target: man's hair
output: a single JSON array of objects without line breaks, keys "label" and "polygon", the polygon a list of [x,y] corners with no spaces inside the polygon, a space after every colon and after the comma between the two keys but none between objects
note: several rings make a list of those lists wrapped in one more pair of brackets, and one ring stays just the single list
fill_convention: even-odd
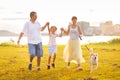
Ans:
[{"label": "man's hair", "polygon": [[71,20],[76,19],[77,19],[76,15],[75,17],[74,15]]},{"label": "man's hair", "polygon": [[33,12],[30,12],[30,17],[31,17],[35,14],[37,13],[35,11],[31,11]]}]

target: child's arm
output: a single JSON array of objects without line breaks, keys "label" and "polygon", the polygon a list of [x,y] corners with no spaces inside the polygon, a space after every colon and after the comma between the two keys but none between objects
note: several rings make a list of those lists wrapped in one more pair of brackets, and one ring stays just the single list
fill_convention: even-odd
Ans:
[{"label": "child's arm", "polygon": [[48,32],[50,35],[50,29],[48,24]]},{"label": "child's arm", "polygon": [[60,32],[59,37],[62,37],[62,27],[61,29],[61,34]]}]

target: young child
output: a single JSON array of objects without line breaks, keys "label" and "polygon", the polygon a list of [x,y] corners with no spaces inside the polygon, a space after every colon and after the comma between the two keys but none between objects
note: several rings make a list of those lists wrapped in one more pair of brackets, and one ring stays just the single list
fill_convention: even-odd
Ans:
[{"label": "young child", "polygon": [[52,67],[55,68],[55,62],[57,49],[56,42],[56,37],[61,37],[62,35],[62,30],[60,34],[56,34],[55,32],[57,31],[57,27],[55,26],[51,26],[50,29],[48,25],[49,38],[48,49],[49,55],[48,62],[47,69],[50,69],[50,63],[52,55],[53,53],[53,56]]},{"label": "young child", "polygon": [[73,62],[78,64],[78,70],[82,70],[82,68],[80,64],[83,62],[85,62],[85,61],[82,55],[82,52],[80,44],[79,36],[82,35],[82,32],[79,25],[77,23],[77,17],[75,16],[73,16],[71,20],[72,20],[72,21],[71,25],[70,23],[67,30],[64,30],[64,28],[60,29],[65,32],[64,33],[70,36],[69,40],[64,50],[64,54],[63,57],[66,63],[67,61],[68,63],[67,69],[68,68],[69,70],[70,66],[70,63]]}]

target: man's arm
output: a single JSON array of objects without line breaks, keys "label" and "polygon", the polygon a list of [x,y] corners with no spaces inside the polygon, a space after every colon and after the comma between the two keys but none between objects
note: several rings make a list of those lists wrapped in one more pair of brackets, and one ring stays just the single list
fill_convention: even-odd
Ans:
[{"label": "man's arm", "polygon": [[21,43],[20,42],[20,38],[21,39],[24,33],[21,32],[18,39],[17,44]]},{"label": "man's arm", "polygon": [[47,26],[49,26],[49,22],[47,22],[41,29],[42,32],[46,27]]}]

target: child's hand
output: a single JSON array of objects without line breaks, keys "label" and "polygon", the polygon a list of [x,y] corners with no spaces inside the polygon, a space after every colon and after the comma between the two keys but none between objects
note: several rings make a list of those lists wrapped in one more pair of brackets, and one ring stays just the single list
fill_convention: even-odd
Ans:
[{"label": "child's hand", "polygon": [[64,28],[61,28],[61,31],[64,31]]},{"label": "child's hand", "polygon": [[46,22],[46,26],[49,26],[50,23],[48,22]]}]

